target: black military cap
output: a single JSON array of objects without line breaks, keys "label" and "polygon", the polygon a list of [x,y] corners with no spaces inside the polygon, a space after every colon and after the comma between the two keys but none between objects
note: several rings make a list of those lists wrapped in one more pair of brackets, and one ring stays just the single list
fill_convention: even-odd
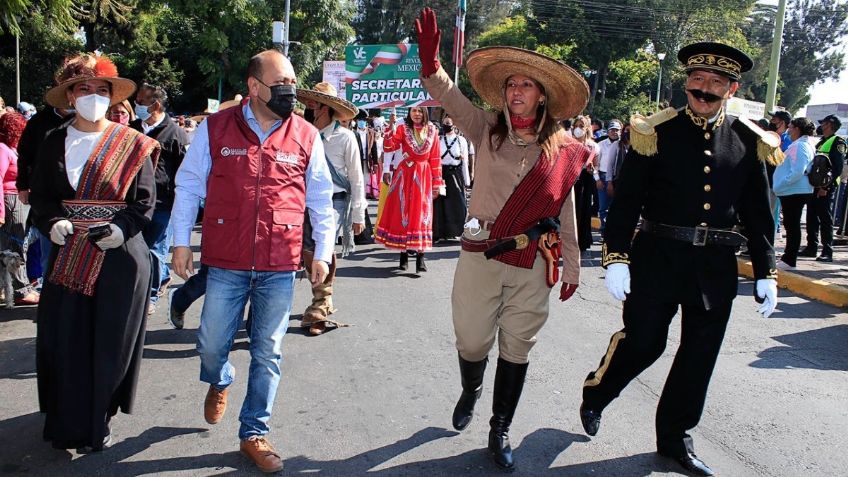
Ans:
[{"label": "black military cap", "polygon": [[836,116],[831,114],[820,120],[817,122],[820,124],[827,122],[831,123],[831,124],[835,127],[833,128],[838,130],[841,126],[841,120]]},{"label": "black military cap", "polygon": [[724,44],[712,42],[703,42],[687,45],[678,52],[678,58],[685,67],[687,73],[696,70],[706,70],[726,76],[736,81],[741,78],[741,74],[750,70],[753,66],[753,60],[740,50]]},{"label": "black military cap", "polygon": [[776,118],[782,121],[788,125],[791,122],[792,118],[790,114],[786,111],[780,110],[770,113],[771,118]]}]

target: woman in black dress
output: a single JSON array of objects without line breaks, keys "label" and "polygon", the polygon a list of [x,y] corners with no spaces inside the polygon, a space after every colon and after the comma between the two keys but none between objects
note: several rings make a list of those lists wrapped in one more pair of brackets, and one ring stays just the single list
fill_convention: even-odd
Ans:
[{"label": "woman in black dress", "polygon": [[106,57],[83,54],[66,60],[57,85],[44,97],[51,106],[78,111],[72,123],[52,131],[40,146],[32,179],[30,200],[38,229],[53,242],[37,318],[37,365],[40,408],[46,414],[44,438],[57,448],[89,448],[100,451],[110,441],[109,420],[120,409],[127,414],[131,411],[143,348],[146,312],[151,273],[149,251],[140,233],[149,222],[155,201],[154,164],[159,152],[158,142],[105,118],[108,108],[132,95],[136,87],[132,81],[117,77],[117,69]]}]

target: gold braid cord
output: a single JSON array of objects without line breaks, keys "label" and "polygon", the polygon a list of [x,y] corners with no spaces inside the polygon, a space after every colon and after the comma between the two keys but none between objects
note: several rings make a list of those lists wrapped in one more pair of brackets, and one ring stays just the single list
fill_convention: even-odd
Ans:
[{"label": "gold braid cord", "polygon": [[630,264],[629,254],[625,253],[613,252],[609,252],[605,242],[602,247],[602,265],[605,269],[609,264],[619,263]]}]

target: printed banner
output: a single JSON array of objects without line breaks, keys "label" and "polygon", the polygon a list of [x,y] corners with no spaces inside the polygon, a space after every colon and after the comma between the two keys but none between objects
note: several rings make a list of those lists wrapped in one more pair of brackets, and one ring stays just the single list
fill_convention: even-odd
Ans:
[{"label": "printed banner", "polygon": [[419,106],[423,107],[440,106],[439,102],[435,101],[423,87],[419,75],[421,65],[418,56],[418,45],[401,43],[392,45],[355,45],[347,46],[345,51],[346,63],[346,99],[363,109]]},{"label": "printed banner", "polygon": [[346,100],[346,86],[345,79],[346,75],[345,66],[345,61],[339,60],[335,60],[331,61],[323,61],[323,81],[332,85],[336,88],[338,97]]}]

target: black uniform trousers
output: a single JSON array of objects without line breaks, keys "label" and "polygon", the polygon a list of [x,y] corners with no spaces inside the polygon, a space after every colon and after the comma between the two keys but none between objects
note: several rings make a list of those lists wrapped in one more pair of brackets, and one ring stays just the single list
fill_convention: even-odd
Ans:
[{"label": "black uniform trousers", "polygon": [[831,213],[831,204],[833,200],[836,186],[830,186],[826,196],[822,197],[817,196],[817,190],[814,192],[807,205],[806,223],[807,231],[807,247],[813,249],[817,249],[818,243],[819,230],[821,231],[822,255],[828,256],[832,256],[833,234],[833,217]]},{"label": "black uniform trousers", "polygon": [[[698,424],[703,410],[708,386],[723,339],[730,314],[732,301],[707,309],[700,305],[683,305],[681,340],[659,402],[656,417],[657,450],[665,455],[678,456],[694,451],[691,437],[686,433]],[[619,395],[629,382],[657,360],[665,350],[669,325],[678,309],[678,304],[659,301],[655,298],[630,294],[624,304],[623,314],[624,328],[612,336],[608,350],[597,370],[589,374],[583,388],[583,400],[586,407],[600,412]]]},{"label": "black uniform trousers", "polygon": [[580,174],[574,186],[575,205],[578,239],[578,243],[580,250],[588,250],[591,246],[593,241],[592,236],[591,226],[593,195],[593,191],[596,191],[596,184],[591,173],[584,169]]}]

